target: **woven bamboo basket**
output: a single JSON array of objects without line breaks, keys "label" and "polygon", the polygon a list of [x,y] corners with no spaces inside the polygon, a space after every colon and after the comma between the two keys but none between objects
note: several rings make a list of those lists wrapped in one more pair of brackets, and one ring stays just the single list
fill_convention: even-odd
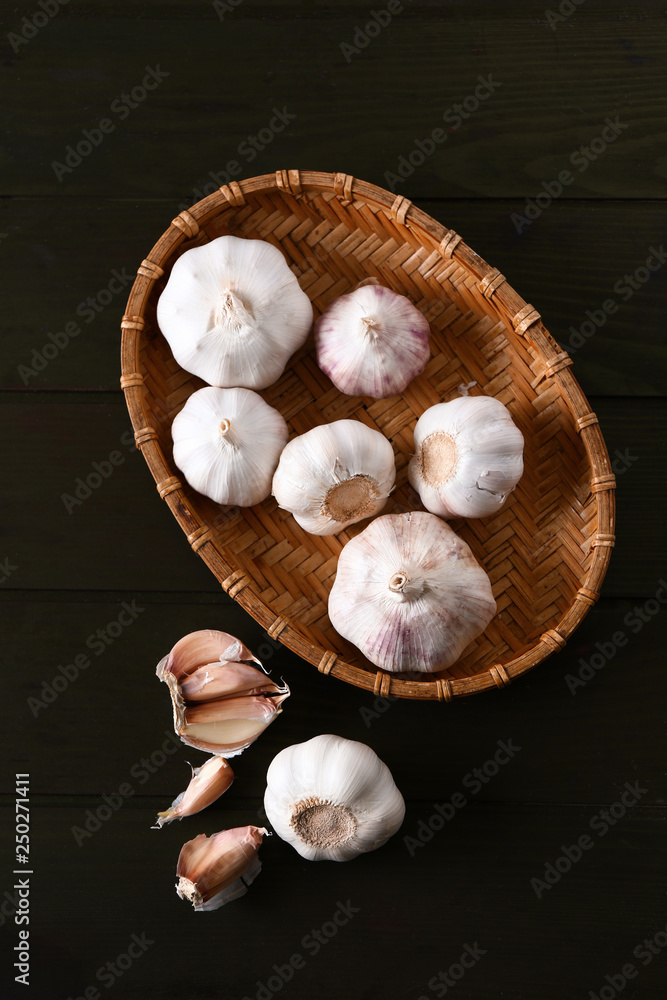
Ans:
[{"label": "woven bamboo basket", "polygon": [[[614,479],[599,424],[571,371],[571,360],[545,329],[538,312],[515,292],[506,279],[460,239],[404,198],[345,174],[290,170],[229,183],[176,217],[139,267],[122,322],[122,383],[135,435],[159,490],[195,550],[229,595],[263,626],[267,633],[326,674],[381,695],[445,701],[506,685],[560,649],[597,599],[614,543]],[[431,323],[431,361],[401,397],[379,400],[341,395],[316,365],[312,337],[291,360],[282,378],[261,395],[286,418],[292,436],[335,419],[355,418],[380,431],[394,444],[398,483],[383,513],[424,509],[406,479],[416,420],[427,407],[465,391],[496,396],[507,406],[525,438],[525,474],[499,513],[489,518],[450,522],[488,572],[498,607],[497,616],[454,666],[435,674],[390,674],[378,669],[331,627],[326,602],[342,547],[365,523],[333,536],[310,536],[271,498],[253,508],[223,508],[193,491],[181,478],[172,457],[170,425],[190,394],[204,383],[178,367],[156,323],[156,305],[175,260],[187,250],[225,234],[265,240],[279,246],[318,314],[334,299],[370,276],[411,299]]]}]

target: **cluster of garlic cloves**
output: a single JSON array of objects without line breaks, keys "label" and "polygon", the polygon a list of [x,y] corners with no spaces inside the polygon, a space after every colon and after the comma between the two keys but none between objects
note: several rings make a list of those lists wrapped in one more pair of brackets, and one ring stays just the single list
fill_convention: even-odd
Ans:
[{"label": "cluster of garlic cloves", "polygon": [[357,420],[345,419],[315,427],[290,441],[282,452],[273,480],[272,491],[280,507],[291,512],[300,526],[310,533],[325,535],[339,532],[351,524],[376,514],[383,508],[394,485],[396,471],[392,445],[380,432]]},{"label": "cluster of garlic cloves", "polygon": [[269,242],[226,235],[184,252],[176,261],[157,307],[158,324],[180,366],[214,386],[259,389],[267,387],[280,377],[289,358],[305,341],[312,326],[313,312],[309,298],[301,289],[281,251]]},{"label": "cluster of garlic cloves", "polygon": [[344,547],[339,558],[336,577],[329,596],[329,618],[338,633],[356,645],[373,664],[391,672],[417,671],[430,672],[452,666],[472,640],[482,633],[497,611],[489,578],[468,547],[445,522],[430,513],[413,512],[405,514],[380,516]]},{"label": "cluster of garlic cloves", "polygon": [[318,365],[340,391],[347,394],[386,398],[399,394],[426,367],[430,354],[428,321],[408,298],[376,283],[363,282],[353,291],[334,300],[315,323],[314,334]]},{"label": "cluster of garlic cloves", "polygon": [[199,812],[218,799],[231,785],[234,779],[233,770],[225,758],[220,756],[212,756],[202,766],[192,769],[192,777],[186,790],[178,795],[168,810],[159,812],[154,829],[159,829],[177,819],[179,820]]},{"label": "cluster of garlic cloves", "polygon": [[172,701],[175,732],[186,745],[228,758],[237,755],[253,743],[282,710],[281,704],[289,695],[289,687],[274,682],[261,668],[261,664],[246,646],[233,636],[214,630],[202,630],[183,637],[157,666],[156,675],[168,685]]},{"label": "cluster of garlic cloves", "polygon": [[498,511],[523,474],[523,435],[514,423],[508,410],[500,400],[487,396],[466,396],[429,407],[419,419],[414,431],[415,453],[408,467],[409,479],[427,510],[445,518],[457,516],[481,517]]},{"label": "cluster of garlic cloves", "polygon": [[221,504],[248,507],[260,503],[270,495],[273,475],[289,435],[286,422],[280,413],[264,401],[257,393],[245,388],[220,388],[208,386],[193,392],[172,422],[173,455],[175,463],[195,490]]},{"label": "cluster of garlic cloves", "polygon": [[277,834],[308,860],[346,861],[382,846],[401,826],[405,812],[405,804],[388,768],[367,745],[332,735],[320,735],[304,743],[285,748],[273,760],[268,770],[264,803],[267,816]]},{"label": "cluster of garlic cloves", "polygon": [[262,869],[257,853],[267,830],[253,826],[246,826],[218,832],[209,837],[201,834],[185,844],[181,850],[177,865],[177,893],[180,898],[189,900],[197,912],[214,910],[243,895]]}]

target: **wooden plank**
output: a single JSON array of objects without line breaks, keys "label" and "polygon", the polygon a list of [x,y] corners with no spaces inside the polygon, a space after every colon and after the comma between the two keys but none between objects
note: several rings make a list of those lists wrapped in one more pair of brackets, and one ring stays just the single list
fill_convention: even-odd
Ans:
[{"label": "wooden plank", "polygon": [[[245,896],[213,914],[196,914],[174,891],[176,861],[182,843],[199,832],[214,832],[210,817],[155,832],[148,829],[142,801],[131,802],[117,812],[88,840],[77,846],[70,830],[80,822],[81,806],[36,801],[33,806],[36,865],[31,880],[32,979],[33,992],[44,997],[77,997],[93,986],[105,997],[110,983],[128,1000],[154,995],[189,1000],[211,997],[263,999],[274,985],[293,997],[418,997],[438,995],[427,984],[453,969],[452,984],[463,978],[463,997],[485,1000],[497,994],[500,981],[504,997],[577,1000],[599,990],[630,961],[637,968],[631,983],[633,1000],[652,1000],[659,995],[664,958],[648,952],[644,939],[664,941],[664,901],[659,887],[666,860],[660,813],[637,806],[603,836],[589,827],[600,806],[472,805],[411,857],[403,836],[433,815],[431,801],[409,800],[404,828],[381,849],[347,864],[308,863],[274,835],[261,846],[262,871]],[[564,873],[538,898],[530,880],[543,878],[546,864],[558,861]],[[587,835],[592,845],[569,869],[562,845],[568,848]],[[254,821],[250,808],[229,808],[224,819],[230,827]],[[8,922],[3,932],[10,955],[18,929]],[[11,912],[12,876],[5,876],[6,901]],[[10,832],[8,809],[1,809],[3,830]],[[117,958],[126,954],[135,934],[130,960]]]},{"label": "wooden plank", "polygon": [[655,747],[661,742],[665,679],[663,648],[667,637],[667,580],[661,580],[649,601],[604,599],[590,613],[563,650],[502,691],[445,704],[380,698],[324,675],[274,641],[233,602],[201,594],[0,592],[0,624],[5,640],[5,662],[16,665],[5,681],[17,734],[0,792],[7,792],[8,771],[32,769],[34,794],[93,797],[96,809],[103,793],[117,793],[123,781],[132,787],[131,798],[150,797],[142,823],[150,825],[158,808],[166,808],[188,781],[187,760],[198,766],[206,756],[174,739],[169,692],[155,677],[155,665],[185,633],[212,627],[239,636],[277,678],[284,678],[292,692],[281,714],[251,749],[232,762],[237,779],[213,814],[262,797],[268,763],[282,747],[328,731],[372,745],[391,768],[399,787],[409,796],[448,804],[457,792],[468,802],[612,803],[628,781],[638,779],[646,789],[641,805],[663,804],[666,788],[663,762]]},{"label": "wooden plank", "polygon": [[[665,197],[665,180],[654,138],[665,129],[661,84],[663,15],[656,6],[633,20],[630,40],[624,20],[573,16],[561,30],[551,30],[542,8],[512,19],[481,4],[474,17],[448,16],[438,9],[419,17],[396,18],[363,46],[354,41],[364,11],[353,9],[337,18],[262,16],[248,1],[221,23],[210,6],[206,17],[188,21],[187,44],[167,19],[126,19],[57,16],[5,63],[0,80],[16,90],[7,121],[14,138],[4,167],[2,195],[178,196],[192,187],[193,168],[200,178],[235,161],[245,176],[306,163],[340,170],[387,186],[389,173],[397,176],[396,191],[407,193],[398,171],[408,172],[412,197],[534,197],[563,170],[571,171],[567,192],[572,197]],[[122,96],[141,86],[148,66],[168,75],[136,100]],[[276,108],[294,116],[252,147],[248,137],[270,128]],[[333,149],[346,150],[343,161],[332,162]],[[261,64],[238,53],[262,53]],[[67,148],[83,142],[82,152],[67,154]],[[99,58],[108,51],[117,53],[113,61]],[[15,65],[22,67],[18,88]],[[593,143],[591,153],[576,152]],[[349,136],[364,136],[352,145]]]},{"label": "wooden plank", "polygon": [[[190,549],[177,523],[155,491],[153,480],[139,453],[135,451],[123,397],[120,392],[96,402],[88,395],[0,393],[3,409],[1,462],[6,477],[4,554],[17,568],[7,585],[23,589],[58,589],[198,591],[220,594],[220,588],[203,563]],[[667,406],[664,400],[590,398],[591,406],[597,412],[618,479],[618,540],[604,586],[606,596],[651,597],[664,571],[665,520],[662,514],[666,467],[655,460],[655,448],[662,448],[667,437]]]},{"label": "wooden plank", "polygon": [[[417,200],[416,205],[462,235],[473,249],[502,272],[526,300],[534,303],[551,333],[574,357],[576,374],[586,392],[595,395],[665,395],[667,388],[667,347],[662,331],[663,304],[667,295],[667,266],[650,272],[664,254],[659,202],[610,202],[558,200],[519,235],[511,219],[523,209],[519,200],[447,200],[439,201]],[[183,204],[214,188],[193,174],[191,191],[183,190],[181,200],[9,199],[0,204],[0,230],[8,235],[0,245],[6,283],[0,342],[0,385],[5,388],[118,389],[120,321],[137,266]],[[80,332],[69,337],[66,324],[76,324]]]}]

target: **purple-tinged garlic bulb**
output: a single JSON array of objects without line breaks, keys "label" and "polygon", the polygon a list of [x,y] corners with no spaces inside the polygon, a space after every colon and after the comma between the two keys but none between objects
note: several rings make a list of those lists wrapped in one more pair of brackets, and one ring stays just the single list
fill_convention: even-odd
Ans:
[{"label": "purple-tinged garlic bulb", "polygon": [[523,472],[523,435],[514,423],[508,410],[500,400],[487,396],[467,396],[432,406],[424,412],[417,422],[414,433],[415,451],[408,468],[409,479],[424,505],[430,512],[446,518],[458,516],[481,517],[497,512],[518,482]]},{"label": "purple-tinged garlic bulb", "polygon": [[253,743],[282,710],[280,706],[290,693],[287,685],[274,683],[264,671],[260,662],[242,642],[227,633],[211,630],[201,630],[184,636],[157,666],[156,675],[168,685],[172,699],[175,732],[185,744],[225,758],[236,756]]},{"label": "purple-tinged garlic bulb", "polygon": [[362,284],[351,292],[336,299],[329,305],[315,324],[314,333],[318,365],[340,391],[347,394],[385,398],[400,394],[414,378],[424,370],[430,355],[429,339],[430,333],[429,323],[407,297],[378,284]]},{"label": "purple-tinged garlic bulb", "polygon": [[430,513],[412,512],[404,514],[380,516],[344,547],[339,557],[337,573],[329,598],[329,617],[335,629],[345,638],[354,643],[373,664],[389,672],[413,671],[430,672],[449,667],[457,661],[471,641],[482,633],[497,611],[489,578],[468,547],[445,522]]},{"label": "purple-tinged garlic bulb", "polygon": [[300,526],[310,533],[324,535],[340,532],[349,525],[378,513],[383,508],[394,485],[396,471],[392,444],[381,433],[358,420],[345,419],[315,427],[290,441],[283,450],[273,480],[272,491],[280,507],[291,512]]},{"label": "purple-tinged garlic bulb", "polygon": [[248,826],[218,832],[209,837],[201,834],[185,844],[181,850],[177,865],[177,893],[180,898],[190,900],[196,912],[214,910],[243,895],[261,870],[261,863],[257,855],[263,836],[268,834],[267,829]]},{"label": "purple-tinged garlic bulb", "polygon": [[192,777],[186,790],[178,795],[168,810],[159,812],[154,829],[159,829],[173,821],[198,813],[215,801],[230,787],[234,779],[233,770],[225,758],[220,756],[211,756],[200,767],[192,768]]}]

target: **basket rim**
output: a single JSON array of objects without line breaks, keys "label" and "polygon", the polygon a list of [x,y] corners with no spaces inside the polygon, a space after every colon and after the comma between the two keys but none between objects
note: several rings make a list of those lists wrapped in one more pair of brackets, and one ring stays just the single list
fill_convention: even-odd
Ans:
[{"label": "basket rim", "polygon": [[[572,360],[543,326],[540,314],[511,287],[504,275],[473,251],[455,231],[446,228],[406,198],[348,174],[301,170],[281,170],[229,183],[178,214],[139,266],[121,323],[121,382],[138,449],[142,451],[160,495],[167,503],[191,545],[209,567],[225,591],[266,630],[270,638],[279,641],[322,672],[379,695],[444,701],[504,687],[561,648],[598,598],[614,544],[615,480],[599,422],[572,372]],[[184,488],[158,443],[158,431],[152,427],[143,394],[144,379],[139,366],[140,339],[145,324],[142,316],[155,281],[162,277],[172,253],[222,211],[245,204],[246,197],[278,189],[297,198],[308,191],[331,193],[345,205],[357,200],[386,213],[396,225],[417,234],[427,250],[464,268],[477,285],[477,291],[509,317],[506,332],[527,340],[545,368],[535,379],[532,387],[549,378],[572,414],[574,425],[584,445],[591,472],[590,490],[596,503],[597,531],[590,545],[594,552],[586,578],[555,627],[544,632],[531,648],[503,663],[495,663],[466,678],[434,678],[421,672],[418,679],[377,669],[375,673],[344,661],[337,653],[310,642],[288,616],[278,615],[248,587],[252,580],[241,570],[234,567],[206,524],[190,509]]]}]

